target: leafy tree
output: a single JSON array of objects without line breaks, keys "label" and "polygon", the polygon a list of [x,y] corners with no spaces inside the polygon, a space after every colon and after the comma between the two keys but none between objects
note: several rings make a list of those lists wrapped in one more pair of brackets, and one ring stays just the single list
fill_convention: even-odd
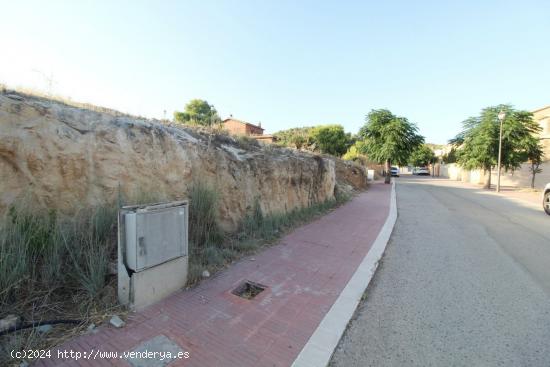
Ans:
[{"label": "leafy tree", "polygon": [[210,126],[221,122],[221,120],[217,113],[217,112],[213,105],[210,105],[207,101],[199,99],[194,99],[185,105],[185,112],[174,111],[174,120],[180,123],[194,125]]},{"label": "leafy tree", "polygon": [[367,157],[363,154],[362,153],[364,150],[364,142],[361,140],[357,140],[353,145],[349,147],[347,151],[342,157],[342,159],[352,161],[358,161],[365,162]]},{"label": "leafy tree", "polygon": [[457,162],[466,169],[482,169],[490,174],[484,188],[490,188],[491,182],[491,168],[497,164],[498,158],[498,152],[500,123],[497,116],[500,111],[504,111],[506,115],[503,122],[501,166],[507,171],[516,169],[528,159],[528,152],[537,139],[534,135],[540,131],[538,124],[534,121],[530,112],[514,110],[511,105],[498,105],[483,109],[479,117],[471,117],[463,122],[463,131],[450,141],[457,147]]},{"label": "leafy tree", "polygon": [[544,152],[539,140],[531,139],[527,146],[527,157],[529,164],[529,170],[532,176],[531,181],[531,188],[535,188],[535,179],[537,174],[542,172],[540,166],[543,160]]},{"label": "leafy tree", "polygon": [[354,137],[350,133],[345,133],[343,127],[339,125],[319,125],[321,126],[293,128],[274,133],[277,139],[277,144],[281,146],[292,147],[299,149],[303,149],[311,151],[319,151],[323,153],[340,156],[346,152],[347,150],[355,141]]},{"label": "leafy tree", "polygon": [[277,144],[281,146],[292,147],[299,149],[305,148],[303,149],[313,150],[310,146],[314,143],[311,138],[311,131],[315,128],[311,127],[302,127],[298,128],[293,128],[286,130],[279,131],[274,134],[277,139]]},{"label": "leafy tree", "polygon": [[383,109],[373,110],[366,116],[366,122],[359,132],[359,136],[364,140],[363,151],[370,159],[386,166],[386,172],[385,183],[390,183],[390,168],[392,163],[400,165],[406,165],[413,151],[419,147],[424,142],[424,138],[416,132],[418,131],[416,124],[409,122],[406,118],[393,115],[389,110]]},{"label": "leafy tree", "polygon": [[457,159],[457,152],[456,147],[452,147],[449,152],[443,155],[442,160],[444,163],[448,163],[448,164],[452,163],[456,163]]},{"label": "leafy tree", "polygon": [[344,128],[340,125],[326,125],[315,127],[311,132],[311,137],[314,142],[322,153],[330,154],[336,156],[342,156],[347,150],[350,145],[351,136],[345,133]]},{"label": "leafy tree", "polygon": [[420,167],[421,166],[426,166],[430,163],[434,162],[435,158],[434,152],[427,144],[423,144],[413,151],[410,157],[410,163],[414,166]]}]

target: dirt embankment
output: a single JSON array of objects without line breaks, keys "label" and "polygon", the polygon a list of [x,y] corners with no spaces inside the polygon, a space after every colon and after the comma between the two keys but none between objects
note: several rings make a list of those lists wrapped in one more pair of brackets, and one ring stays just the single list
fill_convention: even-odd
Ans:
[{"label": "dirt embankment", "polygon": [[215,135],[189,128],[164,124],[159,121],[142,119],[105,110],[96,111],[42,98],[11,92],[1,92],[0,98],[0,212],[22,197],[31,198],[39,206],[58,209],[66,214],[78,209],[116,201],[119,196],[133,197],[140,193],[173,199],[185,198],[192,183],[197,180],[210,184],[219,191],[221,224],[227,230],[233,230],[258,198],[264,214],[288,210],[333,198],[337,177],[358,190],[366,187],[365,175],[358,168],[339,160],[325,158],[292,150],[253,144],[245,144],[227,135]]}]

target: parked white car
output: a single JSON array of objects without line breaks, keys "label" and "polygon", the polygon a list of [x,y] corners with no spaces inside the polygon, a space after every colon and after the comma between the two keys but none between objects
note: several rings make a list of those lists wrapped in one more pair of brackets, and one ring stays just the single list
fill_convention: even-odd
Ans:
[{"label": "parked white car", "polygon": [[413,170],[413,175],[430,175],[430,172],[428,168],[426,167],[415,167]]},{"label": "parked white car", "polygon": [[550,215],[550,183],[548,183],[545,187],[543,191],[543,208],[546,213],[546,214]]},{"label": "parked white car", "polygon": [[396,167],[391,167],[390,171],[391,175],[391,176],[395,177],[399,177],[399,169]]}]

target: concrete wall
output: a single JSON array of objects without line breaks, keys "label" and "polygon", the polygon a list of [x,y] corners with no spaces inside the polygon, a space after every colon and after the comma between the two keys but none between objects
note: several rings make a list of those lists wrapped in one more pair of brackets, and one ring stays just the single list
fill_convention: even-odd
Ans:
[{"label": "concrete wall", "polygon": [[[473,170],[471,171],[463,169],[456,164],[445,164],[441,166],[441,176],[454,180],[478,184],[483,184],[487,178],[487,174],[484,174],[482,170]],[[530,187],[531,183],[531,175],[528,164],[524,164],[521,168],[513,172],[502,172],[501,177],[501,185],[505,186],[522,187]],[[540,166],[542,172],[536,175],[535,188],[541,189],[548,183],[550,182],[550,161],[547,161]],[[491,171],[491,180],[492,184],[496,184],[497,176],[496,170]]]}]

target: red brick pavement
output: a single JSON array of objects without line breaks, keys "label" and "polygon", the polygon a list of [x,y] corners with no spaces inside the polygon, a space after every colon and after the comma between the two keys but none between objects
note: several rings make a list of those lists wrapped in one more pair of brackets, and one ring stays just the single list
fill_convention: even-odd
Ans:
[{"label": "red brick pavement", "polygon": [[[97,333],[82,335],[63,345],[57,349],[85,352],[93,350],[120,352],[132,350],[145,341],[159,335],[165,335],[190,354],[190,358],[173,361],[170,366],[290,366],[349,280],[375,240],[389,212],[391,186],[375,183],[369,189],[350,202],[313,222],[295,230],[281,239],[279,243],[252,257],[247,257],[190,290],[183,290],[140,312],[131,314],[124,328],[118,329],[108,326],[100,327]],[[37,365],[91,366],[129,366],[125,359],[65,360],[41,360]],[[266,285],[267,289],[251,300],[243,299],[231,293],[244,279]],[[51,356],[57,356],[55,349]]]}]

